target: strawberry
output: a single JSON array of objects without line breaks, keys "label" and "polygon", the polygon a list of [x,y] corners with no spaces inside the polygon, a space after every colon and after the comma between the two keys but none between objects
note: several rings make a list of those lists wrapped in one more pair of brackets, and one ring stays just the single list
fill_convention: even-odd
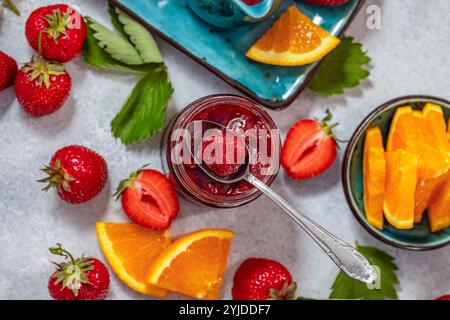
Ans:
[{"label": "strawberry", "polygon": [[17,98],[24,111],[31,117],[42,117],[50,114],[60,109],[70,95],[71,87],[71,77],[65,70],[63,65],[58,63],[50,63],[45,61],[40,57],[37,62],[33,60],[20,69],[16,77],[14,85]]},{"label": "strawberry", "polygon": [[238,172],[244,162],[245,163],[246,148],[242,140],[237,138],[235,135],[222,133],[222,132],[214,129],[214,132],[203,139],[202,146],[202,159],[205,166],[207,168],[220,177],[228,177]]},{"label": "strawberry", "polygon": [[320,122],[313,120],[303,120],[294,125],[289,132],[283,146],[281,158],[281,163],[289,176],[294,179],[309,179],[321,174],[325,171],[332,165],[336,158],[337,150],[337,140],[333,133],[332,129],[339,124],[328,125],[327,121],[331,121],[332,115],[327,109],[327,116]]},{"label": "strawberry", "polygon": [[108,270],[104,264],[99,260],[95,258],[87,258],[83,257],[76,259],[58,243],[57,246],[49,249],[51,253],[65,258],[69,262],[56,263],[57,269],[51,276],[48,283],[48,288],[50,296],[57,300],[104,300],[108,295],[110,279]]},{"label": "strawberry", "polygon": [[49,184],[42,190],[47,191],[53,187],[57,189],[60,198],[69,203],[74,204],[79,204],[84,203],[90,200],[102,191],[106,184],[108,172],[106,163],[103,157],[88,148],[80,146],[67,146],[57,151],[53,156],[50,162],[50,165],[41,170],[49,176],[38,181]]},{"label": "strawberry", "polygon": [[337,6],[342,5],[348,2],[350,0],[303,0],[306,2],[314,4],[329,6]]},{"label": "strawberry", "polygon": [[251,258],[244,261],[237,270],[234,277],[232,292],[233,300],[262,300],[273,299],[277,300],[286,299],[295,299],[296,284],[292,281],[292,277],[286,267],[275,261],[266,259],[256,258]]},{"label": "strawberry", "polygon": [[32,12],[26,23],[26,36],[28,41],[32,48],[38,51],[39,45],[39,36],[43,32],[42,43],[42,55],[47,61],[67,62],[73,59],[81,52],[87,33],[86,25],[83,18],[80,13],[73,8],[63,4],[42,7]]},{"label": "strawberry", "polygon": [[173,219],[175,219],[179,210],[179,204],[177,196],[170,182],[164,175],[157,171],[149,169],[141,169],[132,173],[128,179],[122,181],[117,189],[116,196],[121,198],[122,206],[128,217],[136,223],[155,230],[164,230],[169,228]]},{"label": "strawberry", "polygon": [[450,295],[446,295],[444,296],[443,296],[439,298],[435,299],[438,300],[445,301],[446,300],[450,300]]},{"label": "strawberry", "polygon": [[14,80],[16,76],[18,71],[18,67],[16,61],[11,57],[7,55],[7,54],[0,50],[0,91],[2,91],[7,88],[13,85],[14,84]]}]

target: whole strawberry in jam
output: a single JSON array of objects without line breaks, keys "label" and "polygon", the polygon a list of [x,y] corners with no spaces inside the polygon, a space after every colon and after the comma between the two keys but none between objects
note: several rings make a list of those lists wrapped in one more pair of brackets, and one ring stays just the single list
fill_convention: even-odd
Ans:
[{"label": "whole strawberry in jam", "polygon": [[51,276],[48,283],[48,288],[50,296],[56,300],[104,300],[108,295],[110,279],[108,270],[104,264],[99,260],[95,258],[89,258],[83,257],[76,259],[66,250],[62,248],[61,244],[57,244],[57,246],[49,249],[52,254],[64,257],[67,261],[60,263],[56,263],[57,269]]},{"label": "whole strawberry in jam", "polygon": [[265,300],[272,299],[276,300],[287,299],[295,299],[296,284],[292,282],[292,277],[286,267],[273,260],[257,258],[251,258],[244,261],[236,271],[233,282],[232,295],[234,300]]},{"label": "whole strawberry in jam", "polygon": [[2,51],[0,49],[0,91],[1,91],[13,85],[14,84],[14,80],[16,76],[18,71],[18,67],[16,61],[11,57]]},{"label": "whole strawberry in jam", "polygon": [[81,52],[87,33],[86,25],[81,14],[71,7],[63,4],[42,7],[32,12],[26,23],[26,36],[31,47],[37,51],[39,50],[39,36],[41,32],[43,33],[42,42],[42,55],[47,61],[67,62],[73,59]]},{"label": "whole strawberry in jam", "polygon": [[20,69],[16,76],[14,85],[17,98],[24,111],[31,117],[42,117],[53,113],[62,107],[70,94],[71,88],[71,77],[65,70],[64,66],[60,63],[48,62],[40,58],[36,61],[33,60]]},{"label": "whole strawberry in jam", "polygon": [[52,157],[50,165],[41,170],[49,176],[38,181],[49,184],[42,190],[47,191],[54,187],[56,188],[61,199],[72,204],[80,204],[89,201],[102,191],[106,184],[108,172],[106,163],[103,157],[88,148],[80,146],[67,146],[57,151]]},{"label": "whole strawberry in jam", "polygon": [[223,178],[229,177],[237,173],[245,162],[247,152],[246,151],[245,142],[233,134],[226,134],[219,130],[213,130],[210,134],[205,137],[202,142],[202,160],[204,165],[216,175]]}]

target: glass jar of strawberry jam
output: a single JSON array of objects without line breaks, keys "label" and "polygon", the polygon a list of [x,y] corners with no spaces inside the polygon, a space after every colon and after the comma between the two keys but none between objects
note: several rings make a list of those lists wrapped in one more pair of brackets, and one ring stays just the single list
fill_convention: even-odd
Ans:
[{"label": "glass jar of strawberry jam", "polygon": [[[279,170],[281,143],[278,129],[268,113],[249,99],[232,95],[215,95],[205,97],[194,102],[188,106],[175,117],[168,126],[164,135],[162,149],[163,167],[177,190],[186,198],[196,203],[217,208],[230,208],[244,205],[254,200],[260,196],[261,192],[245,180],[228,184],[218,182],[204,172],[192,157],[192,148],[185,149],[188,140],[186,136],[193,135],[191,131],[192,124],[201,121],[203,137],[207,136],[209,132],[224,128],[223,131],[240,137],[239,141],[245,142],[248,148],[239,148],[239,152],[245,149],[246,159],[252,159],[244,164],[237,161],[236,153],[238,149],[236,145],[227,143],[231,139],[225,139],[226,147],[223,154],[230,154],[225,150],[231,149],[232,160],[237,162],[231,164],[225,161],[206,165],[221,177],[235,173],[238,166],[248,164],[250,172],[259,179],[270,186],[274,180]],[[206,138],[201,138],[203,155],[207,158],[207,148],[211,153],[211,141],[217,141]],[[218,126],[214,128],[206,128],[210,123]],[[217,155],[217,151],[212,151],[212,155]],[[220,149],[225,144],[221,142]],[[215,159],[222,159],[221,156]]]}]

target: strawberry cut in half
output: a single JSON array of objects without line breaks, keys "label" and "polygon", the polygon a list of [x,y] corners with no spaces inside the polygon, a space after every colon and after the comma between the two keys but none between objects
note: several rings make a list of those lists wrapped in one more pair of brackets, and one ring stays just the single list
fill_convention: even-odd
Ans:
[{"label": "strawberry cut in half", "polygon": [[150,169],[141,169],[131,174],[129,178],[121,182],[117,190],[116,195],[121,198],[122,206],[125,212],[131,220],[140,225],[156,230],[164,230],[169,228],[173,219],[175,219],[179,211],[179,203],[177,195],[170,182],[164,175],[157,171]]},{"label": "strawberry cut in half", "polygon": [[327,114],[325,118],[320,122],[316,120],[303,120],[294,125],[289,132],[287,136],[282,150],[281,163],[289,177],[297,180],[308,179],[318,176],[325,171],[332,165],[336,158],[337,150],[338,146],[336,137],[333,133],[333,128],[339,124],[327,124],[332,119],[332,115],[328,109]]}]

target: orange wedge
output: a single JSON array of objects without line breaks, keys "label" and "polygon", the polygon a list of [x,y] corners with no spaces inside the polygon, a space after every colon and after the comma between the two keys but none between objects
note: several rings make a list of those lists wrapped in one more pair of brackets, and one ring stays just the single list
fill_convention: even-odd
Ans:
[{"label": "orange wedge", "polygon": [[430,228],[431,232],[437,232],[450,227],[450,176],[445,183],[437,191],[433,199],[428,211],[428,215]]},{"label": "orange wedge", "polygon": [[316,24],[299,10],[296,6],[292,6],[286,10],[275,23],[272,28],[267,31],[262,38],[255,43],[246,54],[248,58],[262,63],[283,66],[297,66],[309,64],[319,60],[329,53],[340,43],[339,39],[333,36]]},{"label": "orange wedge", "polygon": [[385,190],[386,164],[382,133],[379,127],[373,127],[368,130],[366,134],[364,149],[363,162],[364,190],[364,201],[366,216],[369,223],[373,226],[383,231],[384,218],[383,217],[383,206]]},{"label": "orange wedge", "polygon": [[167,297],[167,291],[154,285],[149,284],[145,281],[145,277],[150,266],[156,259],[171,243],[171,238],[169,232],[154,231],[135,224],[121,223],[109,223],[99,222],[95,225],[100,246],[109,264],[119,278],[129,287],[139,293],[160,298]]},{"label": "orange wedge", "polygon": [[391,125],[388,137],[387,146],[387,151],[394,151],[398,149],[407,149],[416,140],[417,134],[416,130],[414,130],[415,126],[414,124],[416,120],[415,116],[411,107],[407,106],[397,108],[394,115]]},{"label": "orange wedge", "polygon": [[208,229],[195,232],[182,237],[177,240],[168,247],[153,264],[148,272],[147,279],[149,283],[169,290],[200,299],[214,300],[219,298],[223,275],[226,269],[228,252],[234,235],[232,231]]},{"label": "orange wedge", "polygon": [[[434,107],[427,112],[428,116],[425,116],[426,107],[423,112],[415,110],[408,106],[404,106],[397,109],[392,122],[387,145],[387,151],[394,151],[400,149],[404,149],[419,155],[420,156],[417,174],[417,179],[415,195],[415,214],[414,223],[420,223],[423,217],[423,213],[427,208],[432,195],[435,189],[445,180],[448,167],[448,163],[444,154],[439,149],[435,138],[435,134],[432,123],[436,121],[436,112],[430,112]],[[439,126],[442,128],[442,122]],[[441,123],[443,118],[441,115]]]},{"label": "orange wedge", "polygon": [[422,112],[425,120],[430,131],[433,140],[429,142],[434,145],[445,154],[450,163],[450,144],[448,140],[447,131],[444,114],[440,105],[429,103],[424,107]]},{"label": "orange wedge", "polygon": [[414,197],[417,178],[417,170],[420,156],[415,153],[402,149],[386,152],[386,187],[384,203],[384,213],[386,218],[391,225],[399,229],[411,229],[414,225]]}]

